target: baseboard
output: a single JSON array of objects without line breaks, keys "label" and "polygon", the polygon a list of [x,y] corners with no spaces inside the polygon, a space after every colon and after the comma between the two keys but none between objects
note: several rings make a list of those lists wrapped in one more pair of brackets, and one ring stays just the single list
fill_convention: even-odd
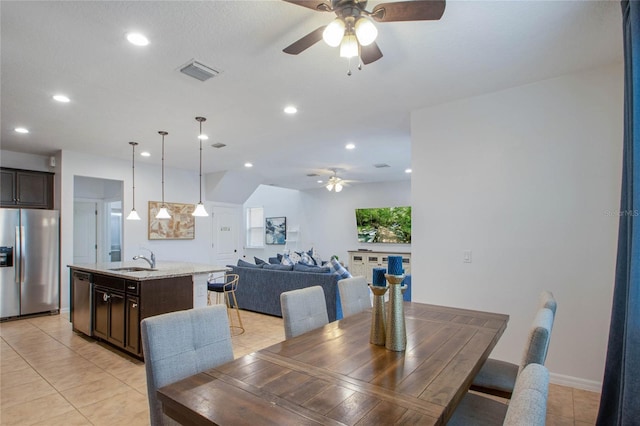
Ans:
[{"label": "baseboard", "polygon": [[68,313],[70,312],[70,308],[66,307],[68,308],[62,308],[58,311],[62,314],[64,313]]},{"label": "baseboard", "polygon": [[602,386],[602,382],[595,381],[554,373],[550,373],[550,382],[554,384],[595,392],[600,393]]}]

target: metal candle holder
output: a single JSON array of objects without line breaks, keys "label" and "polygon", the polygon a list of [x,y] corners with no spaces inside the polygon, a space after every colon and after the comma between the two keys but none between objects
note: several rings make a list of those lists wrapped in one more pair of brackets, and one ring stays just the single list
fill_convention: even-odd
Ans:
[{"label": "metal candle holder", "polygon": [[371,290],[374,294],[370,336],[370,343],[377,345],[386,345],[385,328],[385,323],[384,296],[388,288],[387,286],[380,286],[370,285]]},{"label": "metal candle holder", "polygon": [[386,319],[386,338],[385,345],[386,349],[399,352],[406,350],[406,332],[402,290],[407,288],[401,285],[406,275],[392,275],[386,274],[385,277],[388,281],[389,293],[388,313]]}]

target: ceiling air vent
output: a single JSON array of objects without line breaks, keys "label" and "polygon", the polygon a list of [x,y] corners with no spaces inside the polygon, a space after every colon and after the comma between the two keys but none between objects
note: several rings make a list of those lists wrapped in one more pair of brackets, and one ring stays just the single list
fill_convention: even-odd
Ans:
[{"label": "ceiling air vent", "polygon": [[217,148],[222,148],[226,146],[226,144],[218,142],[219,143],[215,143],[211,145],[212,147]]},{"label": "ceiling air vent", "polygon": [[384,163],[380,163],[372,165],[376,168],[386,168],[391,167],[388,164]]},{"label": "ceiling air vent", "polygon": [[315,177],[319,175],[316,173],[310,173],[305,176],[310,177]]},{"label": "ceiling air vent", "polygon": [[214,69],[204,65],[196,61],[192,61],[180,69],[180,73],[181,72],[192,77],[201,81],[205,81],[213,77],[217,76],[220,72]]}]

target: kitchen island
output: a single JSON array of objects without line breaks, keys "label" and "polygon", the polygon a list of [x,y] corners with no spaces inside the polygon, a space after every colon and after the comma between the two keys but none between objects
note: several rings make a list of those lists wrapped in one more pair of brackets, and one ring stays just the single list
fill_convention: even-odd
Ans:
[{"label": "kitchen island", "polygon": [[107,342],[142,359],[142,350],[140,338],[140,321],[145,318],[169,312],[207,306],[207,278],[210,273],[225,273],[229,268],[213,265],[182,262],[159,262],[152,268],[147,264],[139,262],[114,262],[112,263],[80,264],[68,265],[71,270],[71,320],[74,330]]}]

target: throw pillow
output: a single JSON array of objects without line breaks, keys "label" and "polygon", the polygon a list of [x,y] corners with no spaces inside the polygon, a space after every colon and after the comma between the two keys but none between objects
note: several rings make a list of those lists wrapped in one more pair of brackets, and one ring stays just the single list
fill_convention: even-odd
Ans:
[{"label": "throw pillow", "polygon": [[312,258],[317,266],[319,266],[323,265],[323,262],[321,258],[317,252],[314,248],[312,248],[309,250],[309,254]]},{"label": "throw pillow", "polygon": [[276,270],[290,271],[293,270],[293,265],[275,264],[267,264],[263,266],[263,269]]},{"label": "throw pillow", "polygon": [[310,266],[315,266],[315,263],[312,258],[307,252],[303,252],[301,255],[301,258],[299,262],[300,264]]},{"label": "throw pillow", "polygon": [[267,263],[267,262],[261,259],[254,256],[254,260],[256,265],[262,265]]},{"label": "throw pillow", "polygon": [[329,267],[332,272],[340,277],[340,279],[351,278],[352,278],[352,275],[339,263],[337,259],[334,258],[333,257],[329,263]]},{"label": "throw pillow", "polygon": [[260,268],[263,266],[259,265],[256,265],[249,262],[247,262],[241,259],[238,259],[237,266],[241,267],[256,268]]},{"label": "throw pillow", "polygon": [[313,273],[330,273],[331,271],[329,268],[325,267],[314,266],[310,266],[300,263],[294,265],[293,270],[295,271]]},{"label": "throw pillow", "polygon": [[281,260],[276,257],[269,257],[268,259],[268,263],[271,264],[280,264]]},{"label": "throw pillow", "polygon": [[301,254],[297,252],[293,251],[295,252],[291,252],[289,255],[290,260],[295,264],[301,261]]},{"label": "throw pillow", "polygon": [[285,253],[282,258],[281,263],[283,265],[294,265],[294,262],[291,260],[290,255]]}]

